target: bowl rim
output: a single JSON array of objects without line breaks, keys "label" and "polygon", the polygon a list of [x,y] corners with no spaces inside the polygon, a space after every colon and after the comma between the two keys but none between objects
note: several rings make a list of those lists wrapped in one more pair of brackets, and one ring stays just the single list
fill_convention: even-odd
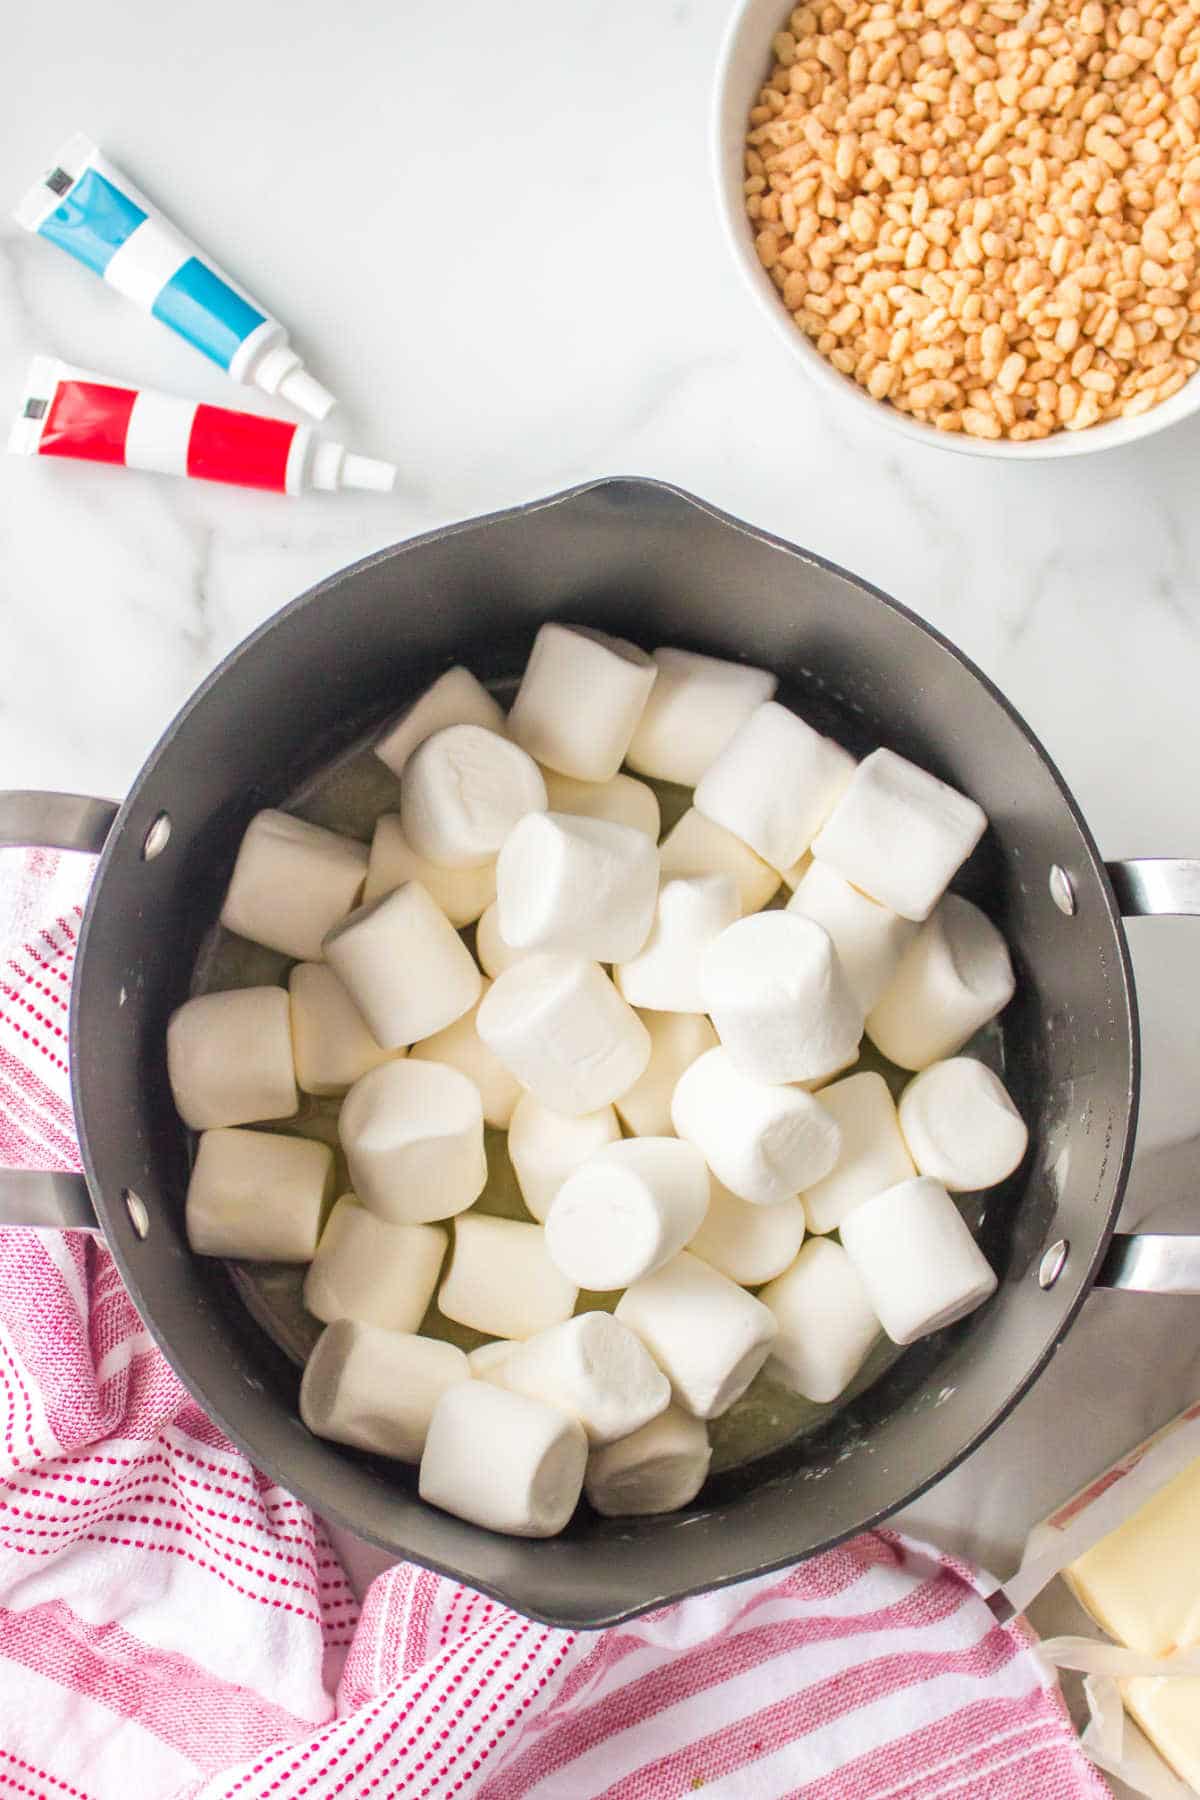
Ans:
[{"label": "bowl rim", "polygon": [[[743,124],[733,127],[742,110],[739,88],[743,62],[757,27],[764,0],[734,0],[718,52],[709,113],[709,141],[715,203],[723,237],[744,283],[776,334],[811,379],[840,404],[851,403],[861,415],[913,442],[952,453],[1014,462],[1062,459],[1117,449],[1150,437],[1200,409],[1200,370],[1177,393],[1139,417],[1112,421],[1077,432],[1060,430],[1043,439],[1020,442],[974,438],[962,432],[942,432],[872,398],[850,378],[841,374],[791,320],[778,293],[758,259],[743,202]],[[787,19],[786,0],[778,0],[782,23]],[[763,41],[764,63],[770,47],[769,36]]]}]

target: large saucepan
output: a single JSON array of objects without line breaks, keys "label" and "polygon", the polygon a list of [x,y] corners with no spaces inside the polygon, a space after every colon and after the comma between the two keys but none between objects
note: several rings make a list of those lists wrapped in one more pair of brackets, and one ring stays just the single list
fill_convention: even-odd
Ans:
[{"label": "large saucepan", "polygon": [[[123,807],[57,795],[0,795],[0,843],[102,851],[81,935],[71,1017],[72,1084],[86,1177],[0,1175],[0,1217],[21,1224],[100,1226],[147,1326],[198,1400],[258,1464],[322,1513],[396,1553],[435,1566],[548,1622],[586,1628],[614,1622],[662,1601],[806,1556],[887,1517],[948,1471],[996,1426],[1050,1359],[1094,1283],[1200,1293],[1200,1237],[1111,1238],[1131,1154],[1138,1090],[1137,1019],[1122,914],[1200,912],[1200,862],[1104,863],[1056,769],[1020,718],[980,672],[916,617],[843,571],[656,482],[612,479],[399,545],[327,580],[260,629],[200,688],[151,755]],[[982,1242],[1002,1278],[997,1296],[977,1315],[908,1351],[877,1383],[814,1434],[710,1482],[691,1509],[658,1520],[603,1521],[584,1508],[561,1539],[535,1543],[491,1535],[422,1505],[411,1471],[312,1438],[297,1418],[298,1370],[250,1318],[222,1265],[190,1254],[183,1226],[190,1146],[172,1106],[165,1070],[164,1028],[218,908],[245,823],[369,733],[453,660],[499,682],[518,673],[537,625],[551,617],[581,620],[643,642],[688,645],[774,668],[784,696],[860,750],[886,742],[978,798],[993,827],[966,872],[965,887],[998,921],[1012,948],[1020,985],[1004,1021],[1007,1080],[1033,1132],[1024,1171],[988,1202]]]}]

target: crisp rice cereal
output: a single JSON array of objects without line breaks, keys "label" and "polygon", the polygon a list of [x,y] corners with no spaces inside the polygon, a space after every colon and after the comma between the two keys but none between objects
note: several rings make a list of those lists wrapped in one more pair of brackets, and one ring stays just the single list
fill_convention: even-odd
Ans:
[{"label": "crisp rice cereal", "polygon": [[942,431],[1019,442],[1143,413],[1180,390],[1200,362],[1200,97],[1200,0],[1145,0],[1125,6],[1082,0],[842,4],[798,7],[773,41],[774,65],[748,121],[745,194],[759,258],[796,322],[834,366],[876,398]]}]

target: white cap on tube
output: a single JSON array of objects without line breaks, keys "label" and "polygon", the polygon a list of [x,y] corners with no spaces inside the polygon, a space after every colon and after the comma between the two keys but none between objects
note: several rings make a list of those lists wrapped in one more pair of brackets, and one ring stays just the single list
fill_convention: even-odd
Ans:
[{"label": "white cap on tube", "polygon": [[379,492],[391,492],[394,487],[397,471],[396,464],[348,452],[345,456],[341,472],[340,487]]},{"label": "white cap on tube", "polygon": [[335,405],[335,398],[303,368],[300,358],[285,339],[271,345],[252,368],[249,379],[264,392],[282,398],[319,421],[324,420]]},{"label": "white cap on tube", "polygon": [[318,421],[323,421],[335,406],[335,397],[300,365],[294,369],[285,375],[279,384],[277,392],[280,397]]},{"label": "white cap on tube", "polygon": [[397,471],[392,463],[347,452],[343,445],[327,441],[317,443],[314,448],[309,483],[312,488],[327,491],[354,489],[379,492],[392,492]]}]

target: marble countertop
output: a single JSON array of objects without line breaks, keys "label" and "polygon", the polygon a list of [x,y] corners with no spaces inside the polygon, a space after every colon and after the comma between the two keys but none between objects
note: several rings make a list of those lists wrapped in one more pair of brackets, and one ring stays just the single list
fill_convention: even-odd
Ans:
[{"label": "marble countertop", "polygon": [[[520,7],[293,3],[287,10],[213,0],[203,18],[140,0],[110,10],[64,0],[52,12],[26,8],[16,31],[0,156],[0,193],[15,201],[71,130],[84,129],[289,325],[310,369],[342,399],[328,433],[401,465],[394,496],[280,498],[101,468],[6,460],[0,468],[0,772],[6,785],[121,793],[159,732],[203,675],[252,627],[328,571],[414,532],[610,473],[659,475],[856,570],[944,630],[1004,688],[1057,758],[1108,854],[1199,854],[1200,510],[1194,507],[1200,418],[1128,450],[1055,465],[1000,466],[908,444],[816,393],[757,314],[719,237],[706,146],[710,87],[728,0],[650,0],[638,7],[525,0]],[[1200,1303],[1097,1295],[1042,1383],[983,1451],[912,1510],[909,1525],[1004,1570],[1034,1516],[1200,1391]],[[25,360],[36,351],[206,400],[239,404],[222,375],[64,255],[0,223],[0,406],[14,409]],[[1144,922],[1132,932],[1147,1039],[1141,1166],[1126,1213],[1142,1217],[1195,1190],[1200,923]]]}]

